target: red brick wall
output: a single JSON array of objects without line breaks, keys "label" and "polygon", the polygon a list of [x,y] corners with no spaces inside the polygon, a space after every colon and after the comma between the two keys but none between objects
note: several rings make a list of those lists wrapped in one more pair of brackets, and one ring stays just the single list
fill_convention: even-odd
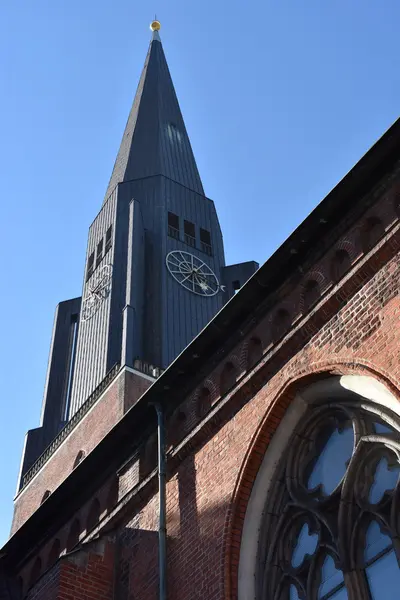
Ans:
[{"label": "red brick wall", "polygon": [[[260,363],[251,377],[245,377],[231,394],[230,407],[231,417],[220,428],[216,427],[207,441],[195,452],[191,452],[180,464],[168,483],[168,566],[170,598],[174,600],[235,598],[241,529],[247,502],[258,467],[270,439],[291,400],[297,385],[304,384],[304,378],[321,374],[362,372],[377,377],[399,395],[400,369],[399,357],[400,339],[400,301],[398,295],[400,284],[400,265],[397,253],[400,246],[400,234],[398,230],[375,255],[364,259],[341,289],[332,289],[332,300],[328,297],[299,327],[300,336],[288,335],[276,349]],[[156,532],[157,518],[154,497],[124,527]],[[145,556],[139,551],[130,558],[138,571],[147,573]],[[150,591],[146,592],[146,598],[156,598],[157,582],[155,578]],[[387,263],[371,277],[378,261]],[[347,289],[350,295],[348,303],[342,301]],[[336,300],[345,305],[336,312]],[[136,590],[136,583],[132,580],[130,590]],[[355,280],[361,289],[354,293]],[[317,329],[315,336],[309,333]],[[325,319],[325,325],[318,324]]]},{"label": "red brick wall", "polygon": [[63,556],[54,567],[47,571],[34,586],[29,589],[24,588],[27,600],[113,600],[114,544],[108,541],[99,541],[85,548],[67,556]]},{"label": "red brick wall", "polygon": [[57,488],[73,469],[75,460],[79,452],[83,450],[84,456],[88,455],[119,420],[129,407],[133,405],[149,386],[151,381],[128,371],[119,375],[71,433],[65,440],[36,476],[19,494],[14,503],[14,514],[11,533],[15,532],[39,506],[46,490],[53,491]]}]

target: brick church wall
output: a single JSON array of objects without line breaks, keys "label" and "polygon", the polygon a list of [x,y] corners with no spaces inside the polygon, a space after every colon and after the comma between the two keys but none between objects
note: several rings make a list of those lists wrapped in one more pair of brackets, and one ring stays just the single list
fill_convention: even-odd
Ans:
[{"label": "brick church wall", "polygon": [[29,588],[29,579],[27,585],[28,589],[25,589],[27,599],[32,600],[87,600],[91,599],[108,600],[113,600],[114,572],[114,544],[108,540],[92,543],[89,547],[60,558],[55,565],[50,568],[36,584]]},{"label": "brick church wall", "polygon": [[18,494],[14,504],[14,514],[11,535],[17,530],[40,505],[46,491],[53,492],[65,479],[73,469],[80,456],[82,461],[103,438],[147,389],[151,383],[150,379],[128,371],[123,371],[113,382],[50,458],[39,472],[25,488]]},{"label": "brick church wall", "polygon": [[[328,249],[318,260],[312,259],[276,293],[270,307],[265,309],[263,318],[249,327],[240,343],[208,373],[204,380],[174,412],[167,422],[168,448],[167,520],[168,538],[168,587],[170,600],[205,599],[237,599],[237,573],[242,525],[253,482],[265,451],[298,386],[321,375],[357,373],[370,374],[384,383],[399,399],[400,369],[400,302],[398,293],[400,284],[400,236],[398,183],[390,178],[374,192],[375,202],[357,222],[333,233],[331,240],[323,240]],[[112,561],[114,565],[116,599],[156,600],[158,584],[157,553],[158,508],[153,434],[146,445],[119,472],[119,504],[101,519],[98,528],[81,534],[82,551],[88,553],[95,537],[111,531],[114,539],[113,559],[97,573],[103,585],[101,590],[94,587],[88,598],[108,598]],[[47,598],[46,592],[33,596],[49,575],[45,572],[29,594],[29,598]],[[65,580],[65,585],[72,585],[79,570],[87,567],[75,566]],[[33,557],[20,572],[25,580],[35,561]],[[74,587],[69,598],[82,598]],[[142,463],[151,458],[145,470]],[[61,558],[60,565],[72,558]],[[54,596],[69,600],[67,596]]]}]

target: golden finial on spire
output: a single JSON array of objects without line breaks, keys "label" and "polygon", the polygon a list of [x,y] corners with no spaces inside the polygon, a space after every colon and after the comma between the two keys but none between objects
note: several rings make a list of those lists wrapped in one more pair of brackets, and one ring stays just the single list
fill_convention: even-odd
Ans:
[{"label": "golden finial on spire", "polygon": [[159,31],[161,27],[161,25],[159,21],[155,18],[156,19],[152,21],[150,25],[150,29],[154,32],[155,31]]}]

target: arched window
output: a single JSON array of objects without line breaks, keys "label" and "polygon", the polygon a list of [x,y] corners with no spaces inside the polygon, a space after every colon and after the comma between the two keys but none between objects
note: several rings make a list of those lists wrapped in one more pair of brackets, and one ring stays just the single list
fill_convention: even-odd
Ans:
[{"label": "arched window", "polygon": [[66,549],[68,552],[72,550],[78,543],[81,529],[79,519],[75,519],[72,523],[69,532],[67,542]]},{"label": "arched window", "polygon": [[365,222],[361,231],[361,243],[363,252],[366,252],[372,248],[382,236],[384,232],[384,228],[381,221],[378,217],[370,216]]},{"label": "arched window", "polygon": [[250,369],[261,359],[263,351],[262,350],[262,344],[260,339],[256,337],[252,337],[249,341],[248,345],[247,358],[247,369]]},{"label": "arched window", "polygon": [[273,320],[271,324],[271,337],[273,342],[277,342],[281,338],[283,337],[285,333],[289,330],[291,323],[291,318],[289,313],[286,309],[280,308],[276,313]]},{"label": "arched window", "polygon": [[140,456],[139,465],[140,478],[145,477],[151,473],[157,466],[158,460],[158,437],[156,433],[150,436],[142,448],[142,451]]},{"label": "arched window", "polygon": [[85,456],[85,452],[82,450],[80,450],[77,455],[74,462],[73,467],[74,468],[76,468],[84,458]]},{"label": "arched window", "polygon": [[200,391],[197,401],[197,415],[201,418],[207,414],[211,408],[211,393],[209,389],[204,386]]},{"label": "arched window", "polygon": [[93,529],[97,524],[99,521],[101,508],[100,510],[100,503],[99,501],[96,497],[91,504],[87,519],[87,523],[86,527],[87,531],[89,531]]},{"label": "arched window", "polygon": [[119,481],[117,476],[114,476],[112,480],[108,491],[107,498],[106,507],[107,505],[107,512],[111,512],[111,510],[113,510],[116,505],[118,501],[119,487]]},{"label": "arched window", "polygon": [[184,436],[185,432],[185,427],[187,420],[187,416],[184,410],[178,409],[173,414],[169,420],[168,424],[167,435],[168,445],[176,446],[181,440]]},{"label": "arched window", "polygon": [[350,257],[348,253],[345,249],[339,249],[335,254],[332,260],[331,267],[331,277],[333,282],[337,281],[350,269],[351,265],[351,261]]},{"label": "arched window", "polygon": [[220,392],[221,396],[228,392],[236,383],[236,369],[232,362],[225,363],[225,365],[221,373],[220,380]]},{"label": "arched window", "polygon": [[57,537],[53,542],[48,557],[47,564],[47,568],[50,568],[58,559],[60,555],[61,549],[61,545],[60,541]]},{"label": "arched window", "polygon": [[400,586],[400,547],[399,543],[400,523],[399,515],[400,503],[400,417],[384,406],[345,390],[339,397],[328,392],[327,397],[313,398],[291,434],[287,435],[287,425],[280,430],[285,447],[280,448],[278,465],[270,474],[267,498],[261,519],[256,576],[256,600],[386,600],[397,597]]},{"label": "arched window", "polygon": [[303,295],[303,307],[304,311],[309,310],[316,302],[320,296],[320,288],[318,282],[314,280],[309,280],[306,284],[304,288]]},{"label": "arched window", "polygon": [[51,495],[51,491],[50,490],[46,490],[42,497],[40,505],[41,504],[43,504],[47,498]]},{"label": "arched window", "polygon": [[33,586],[39,578],[41,574],[42,568],[42,562],[40,557],[37,557],[34,562],[31,569],[30,573],[29,582],[29,587]]}]

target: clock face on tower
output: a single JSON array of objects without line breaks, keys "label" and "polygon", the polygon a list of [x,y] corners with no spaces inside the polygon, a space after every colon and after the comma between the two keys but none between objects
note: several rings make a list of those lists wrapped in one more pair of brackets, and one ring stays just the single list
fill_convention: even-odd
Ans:
[{"label": "clock face on tower", "polygon": [[97,272],[96,271],[93,275],[88,286],[86,294],[82,304],[81,315],[81,321],[87,321],[93,316],[100,306],[102,302],[108,295],[110,291],[112,272],[112,264],[102,266]]},{"label": "clock face on tower", "polygon": [[203,261],[194,255],[184,251],[170,251],[166,257],[166,265],[170,273],[175,280],[187,290],[195,294],[203,296],[215,296],[219,291],[223,291],[223,286],[220,285],[217,277],[211,268]]}]

